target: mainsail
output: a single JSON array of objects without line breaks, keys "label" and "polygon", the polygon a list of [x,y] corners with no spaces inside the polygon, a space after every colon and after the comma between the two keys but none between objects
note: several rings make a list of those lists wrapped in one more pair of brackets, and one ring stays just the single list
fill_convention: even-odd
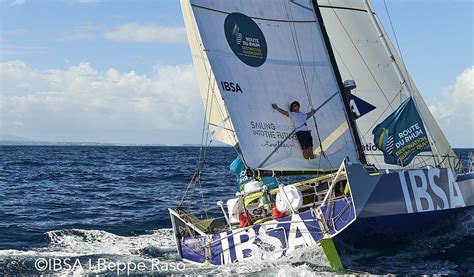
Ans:
[{"label": "mainsail", "polygon": [[233,127],[216,82],[215,77],[206,55],[203,49],[201,38],[193,15],[189,1],[181,1],[181,6],[185,25],[194,65],[203,102],[205,109],[205,115],[209,130],[213,139],[233,146],[237,145],[237,139],[234,132]]},{"label": "mainsail", "polygon": [[[203,70],[197,64],[208,61],[216,80],[207,75],[199,79],[202,94],[207,90],[208,84],[217,85],[229,114],[238,139],[244,160],[249,168],[277,171],[328,170],[336,169],[345,157],[354,162],[359,158],[356,139],[348,117],[340,84],[325,41],[320,22],[310,0],[301,1],[271,0],[231,1],[190,0],[192,11],[187,12],[188,21],[194,17],[197,29],[191,30],[192,24],[186,23],[188,34],[199,35],[202,45],[194,46],[193,55],[197,71]],[[306,161],[296,138],[292,137],[284,143],[273,153],[275,149],[294,129],[291,120],[272,109],[271,104],[276,103],[285,108],[293,101],[299,101],[303,112],[309,111],[313,108],[317,110],[315,116],[309,119],[307,123],[314,139],[316,159]],[[183,6],[188,5],[188,1],[182,1]]]},{"label": "mainsail", "polygon": [[454,167],[456,156],[440,128],[433,117],[388,37],[375,13],[374,18],[387,43],[394,60],[399,67],[404,79],[408,85],[409,91],[405,91],[397,75],[393,64],[388,55],[373,23],[367,8],[374,11],[368,0],[320,0],[318,2],[336,59],[343,79],[351,79],[356,81],[357,89],[352,92],[351,106],[357,117],[357,125],[365,155],[368,162],[374,164],[380,168],[393,168],[398,166],[385,163],[383,153],[379,151],[373,142],[373,129],[399,107],[406,100],[412,95],[425,126],[430,135],[429,139],[432,151],[419,153],[411,163],[412,167],[431,166],[436,166],[441,163],[444,167]]}]

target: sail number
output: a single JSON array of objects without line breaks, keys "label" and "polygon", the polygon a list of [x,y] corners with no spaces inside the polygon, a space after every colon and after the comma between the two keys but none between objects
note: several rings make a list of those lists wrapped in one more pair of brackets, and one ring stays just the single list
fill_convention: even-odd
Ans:
[{"label": "sail number", "polygon": [[242,89],[241,88],[238,83],[223,81],[221,81],[221,86],[224,91],[234,92],[238,92],[243,93]]}]

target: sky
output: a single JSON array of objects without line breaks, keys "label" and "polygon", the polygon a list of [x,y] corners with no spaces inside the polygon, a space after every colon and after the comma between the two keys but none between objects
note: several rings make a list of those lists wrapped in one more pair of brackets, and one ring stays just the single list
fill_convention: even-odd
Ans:
[{"label": "sky", "polygon": [[[136,144],[165,144],[172,145],[200,143],[203,120],[203,107],[188,45],[179,1],[173,0],[0,0],[0,137],[17,137],[46,141],[127,143]],[[407,68],[439,124],[453,147],[474,147],[474,41],[473,26],[474,0],[385,0]],[[371,0],[387,31],[392,35],[383,0]]]}]

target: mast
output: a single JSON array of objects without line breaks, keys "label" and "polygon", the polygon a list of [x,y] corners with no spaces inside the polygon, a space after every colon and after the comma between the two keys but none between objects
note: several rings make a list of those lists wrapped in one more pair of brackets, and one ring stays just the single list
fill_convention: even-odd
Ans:
[{"label": "mast", "polygon": [[[421,112],[419,108],[413,92],[408,85],[398,63],[397,62],[392,52],[377,20],[374,14],[375,13],[370,4],[368,0],[364,0],[364,4],[367,10],[370,19],[378,35],[381,40],[382,44],[393,67],[397,76],[402,87],[402,91],[409,95],[413,98],[416,109],[418,113],[419,113],[424,125],[426,125]],[[436,153],[437,156],[443,165],[446,166],[443,161],[435,143],[430,132],[429,128],[426,128],[427,135],[429,139],[430,143]]]},{"label": "mast", "polygon": [[354,119],[350,112],[351,111],[348,98],[346,93],[344,93],[344,89],[341,75],[339,69],[337,65],[335,56],[331,47],[329,37],[327,33],[321,13],[318,5],[317,0],[312,0],[313,7],[315,14],[317,18],[320,23],[320,27],[323,37],[332,65],[338,85],[339,89],[344,105],[346,114],[352,133],[353,138],[356,144],[356,148],[359,155],[359,161],[363,164],[367,164],[366,158],[363,150],[359,134],[358,133],[356,124]]}]

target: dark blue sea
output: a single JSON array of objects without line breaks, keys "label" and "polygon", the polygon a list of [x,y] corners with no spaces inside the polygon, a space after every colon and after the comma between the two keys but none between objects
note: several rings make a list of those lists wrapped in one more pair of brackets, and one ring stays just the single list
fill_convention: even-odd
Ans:
[{"label": "dark blue sea", "polygon": [[[331,274],[323,257],[317,250],[310,249],[290,259],[260,262],[239,263],[234,265],[206,268],[188,264],[180,264],[172,235],[167,208],[178,204],[197,167],[200,147],[50,146],[0,146],[0,275],[76,274],[135,275],[146,274],[163,275],[174,274],[199,275],[216,274],[273,275],[286,276],[301,275],[305,276]],[[412,241],[392,248],[361,250],[346,250],[343,260],[349,273],[394,274],[442,274],[474,276],[474,214],[468,214],[457,218],[451,218],[447,227],[441,228],[434,226]],[[207,205],[215,205],[216,201],[235,197],[234,177],[228,168],[235,155],[233,148],[214,147],[207,149],[206,159],[201,182]],[[193,201],[194,205],[202,205],[200,196]],[[474,150],[462,149],[457,151],[465,154]],[[140,264],[144,265],[141,269],[129,267]],[[121,266],[128,263],[127,268]]]}]

